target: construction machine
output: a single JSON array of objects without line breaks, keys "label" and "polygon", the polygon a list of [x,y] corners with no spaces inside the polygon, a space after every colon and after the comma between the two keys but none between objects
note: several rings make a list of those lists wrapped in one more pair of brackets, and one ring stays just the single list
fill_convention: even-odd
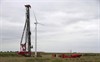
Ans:
[{"label": "construction machine", "polygon": [[[30,24],[30,10],[31,6],[29,5],[25,5],[26,9],[26,19],[23,31],[20,44],[20,51],[17,53],[20,55],[26,56],[30,57],[31,55],[31,47],[32,49],[31,41],[31,37]],[[25,37],[24,44],[23,41],[23,37]]]}]

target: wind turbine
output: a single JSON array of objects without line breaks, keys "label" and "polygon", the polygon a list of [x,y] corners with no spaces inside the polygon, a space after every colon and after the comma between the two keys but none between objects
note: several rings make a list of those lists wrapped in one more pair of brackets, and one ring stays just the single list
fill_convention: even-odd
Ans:
[{"label": "wind turbine", "polygon": [[38,54],[37,49],[37,24],[44,26],[46,25],[38,22],[34,11],[33,10],[33,14],[35,19],[34,25],[35,23],[35,57],[37,57],[37,52]]},{"label": "wind turbine", "polygon": [[33,12],[35,20],[35,24],[34,22],[35,26],[35,57],[37,57],[37,24],[38,24],[36,16],[34,12],[33,10]]}]

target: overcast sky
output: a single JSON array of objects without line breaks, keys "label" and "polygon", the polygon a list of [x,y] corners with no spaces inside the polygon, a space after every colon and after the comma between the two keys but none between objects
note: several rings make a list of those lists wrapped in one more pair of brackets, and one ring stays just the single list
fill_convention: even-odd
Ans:
[{"label": "overcast sky", "polygon": [[[38,24],[38,51],[53,52],[70,52],[71,49],[74,52],[98,52],[100,53],[100,16],[100,0],[15,0],[0,0],[0,51],[19,51],[20,47],[20,41],[23,29],[25,22],[25,6],[23,5],[30,4],[31,6],[30,13],[31,23],[32,41],[32,45],[34,46],[34,21],[35,23],[33,12],[34,11],[38,20],[39,23],[42,23],[40,24]],[[34,51],[34,47],[33,47],[32,51]]]}]

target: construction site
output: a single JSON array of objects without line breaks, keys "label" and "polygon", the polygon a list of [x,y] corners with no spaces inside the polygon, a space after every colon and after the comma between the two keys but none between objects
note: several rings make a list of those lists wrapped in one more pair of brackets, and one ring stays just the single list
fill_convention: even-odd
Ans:
[{"label": "construction site", "polygon": [[[0,62],[100,62],[100,50],[99,48],[100,44],[98,44],[99,40],[100,40],[99,37],[99,23],[94,23],[94,21],[96,22],[99,20],[99,17],[97,13],[99,13],[99,11],[96,13],[98,17],[97,20],[95,16],[95,21],[94,18],[91,22],[91,20],[94,17],[86,15],[86,13],[84,13],[87,9],[83,11],[83,13],[80,12],[80,13],[77,12],[73,13],[77,15],[70,14],[71,9],[67,14],[67,16],[64,12],[64,10],[61,12],[59,11],[63,9],[58,9],[60,10],[56,12],[55,10],[53,13],[51,8],[50,12],[47,17],[47,15],[46,11],[48,12],[48,10],[46,10],[43,12],[42,13],[40,9],[40,13],[37,13],[39,11],[38,9],[36,13],[35,11],[31,4],[26,4],[21,7],[24,7],[24,10],[21,9],[21,11],[25,14],[24,16],[26,17],[19,18],[18,20],[21,18],[22,21],[17,22],[13,22],[9,23],[8,27],[4,28],[2,27],[5,26],[6,26],[7,22],[4,24],[5,23],[1,23],[2,28],[1,31],[2,31],[0,35],[1,36],[0,53]],[[14,16],[16,19],[9,19],[10,15],[9,14],[8,20],[17,20],[17,18],[17,17],[22,16],[17,14],[17,16]],[[3,5],[2,3],[1,17],[4,14],[3,9]],[[9,28],[9,26],[18,27],[16,28]],[[44,22],[42,24],[40,20],[43,18],[45,19],[41,20]],[[89,1],[88,3],[92,3],[89,6],[94,3]],[[6,21],[2,17],[0,21],[2,20]],[[16,40],[17,38],[17,41],[12,42],[12,39],[13,40]],[[77,4],[81,5],[81,1]],[[42,14],[40,18],[39,14]],[[9,31],[10,30],[12,31],[10,31],[12,34],[9,33]],[[59,20],[65,20],[65,21],[61,21]],[[97,6],[98,10],[100,9]],[[91,15],[91,12],[88,14]],[[11,24],[11,23],[15,23],[16,24]],[[94,41],[97,41],[95,44]],[[68,9],[70,6],[66,9],[68,10]],[[77,11],[76,9],[73,11]],[[70,20],[71,21],[66,21],[68,20]],[[59,2],[55,3],[58,4],[58,3]],[[60,2],[59,7],[61,3]],[[48,7],[52,8],[49,6],[48,6]],[[71,14],[73,12],[72,10]],[[17,35],[14,34],[17,33]],[[9,43],[8,41],[11,41]],[[71,3],[73,2],[72,0]],[[12,9],[11,12],[13,11]],[[6,30],[7,29],[8,29],[8,31]],[[97,32],[92,32],[95,31]],[[14,35],[16,36],[11,36]],[[6,3],[8,3],[7,1]],[[49,3],[51,3],[50,1]],[[74,4],[76,4],[75,2]],[[99,4],[98,6],[100,6]],[[88,18],[92,18],[90,19]],[[8,40],[7,42],[7,38]],[[55,7],[55,4],[54,5]],[[57,11],[57,8],[56,9]],[[23,18],[25,19],[22,19]],[[74,20],[75,19],[77,20]],[[46,21],[47,20],[49,21]],[[51,21],[52,20],[54,21]],[[84,20],[86,21],[83,21]],[[91,31],[92,30],[94,31]]]}]

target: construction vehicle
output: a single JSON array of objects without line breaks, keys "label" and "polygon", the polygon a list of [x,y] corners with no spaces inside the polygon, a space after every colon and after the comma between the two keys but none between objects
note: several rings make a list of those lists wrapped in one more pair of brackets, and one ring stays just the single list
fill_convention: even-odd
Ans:
[{"label": "construction vehicle", "polygon": [[[31,41],[31,37],[30,24],[30,10],[31,6],[29,5],[25,5],[26,9],[26,19],[23,31],[20,44],[20,51],[17,53],[20,55],[26,56],[30,57],[31,55],[31,47],[32,49]],[[25,37],[25,40],[23,44],[23,41],[23,37]]]}]

